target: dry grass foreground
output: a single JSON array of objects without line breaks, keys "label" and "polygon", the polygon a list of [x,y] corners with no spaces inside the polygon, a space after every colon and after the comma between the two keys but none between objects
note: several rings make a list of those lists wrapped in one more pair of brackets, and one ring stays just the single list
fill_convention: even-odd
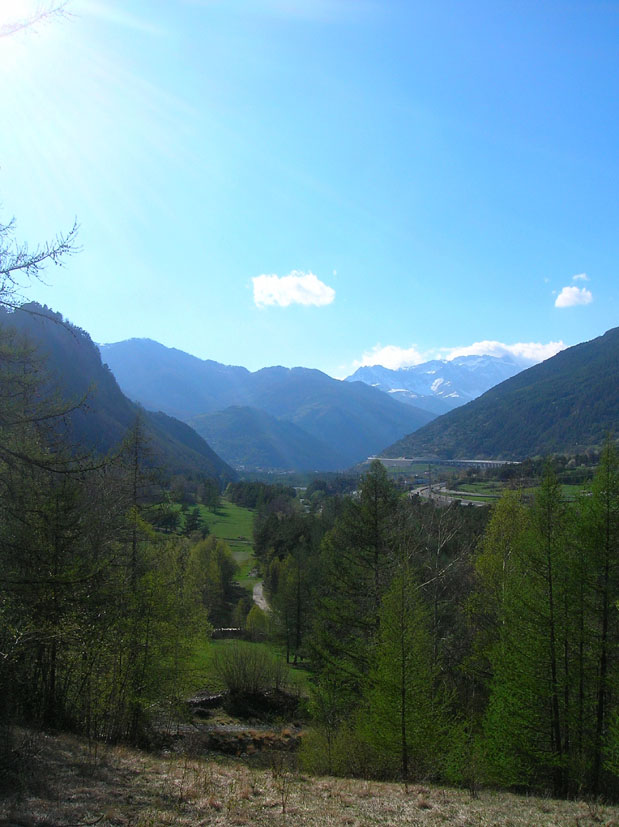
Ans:
[{"label": "dry grass foreground", "polygon": [[328,778],[313,778],[288,772],[277,760],[269,769],[252,769],[238,762],[153,755],[118,747],[95,747],[70,736],[39,736],[33,736],[28,758],[18,774],[22,790],[14,790],[0,800],[0,827],[62,827],[126,825],[137,827],[160,825],[349,825],[459,825],[465,827],[476,825],[549,826],[619,825],[619,808],[581,802],[568,802],[485,791],[475,800],[465,791],[414,785],[407,791],[399,784]]}]

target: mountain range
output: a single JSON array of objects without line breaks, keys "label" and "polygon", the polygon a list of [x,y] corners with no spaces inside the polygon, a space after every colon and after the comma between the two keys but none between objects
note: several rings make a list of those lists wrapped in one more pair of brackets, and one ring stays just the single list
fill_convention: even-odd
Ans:
[{"label": "mountain range", "polygon": [[619,429],[619,328],[614,328],[595,339],[564,350],[547,360],[523,371],[494,387],[475,400],[442,416],[384,450],[382,454],[390,457],[394,456],[480,459],[485,458],[520,460],[530,456],[541,456],[553,453],[571,453],[602,444],[609,432],[617,436]]},{"label": "mountain range", "polygon": [[[184,420],[215,444],[225,460],[246,468],[338,470],[349,467],[430,421],[435,415],[391,398],[378,389],[361,382],[341,382],[319,371],[300,367],[290,369],[278,366],[251,372],[242,367],[224,365],[210,360],[202,360],[176,349],[166,347],[149,339],[132,339],[122,342],[100,346],[102,356],[112,370],[125,394],[149,409],[160,410]],[[261,442],[260,451],[254,450],[257,442]],[[204,416],[224,412],[225,416]]]},{"label": "mountain range", "polygon": [[[608,331],[605,335],[563,351],[544,362],[511,376],[464,405],[462,401],[505,373],[519,370],[516,361],[491,357],[464,357],[448,362],[438,361],[394,372],[380,366],[360,369],[346,381],[335,380],[320,371],[302,368],[269,367],[255,372],[198,358],[147,339],[136,339],[100,347],[107,365],[88,334],[48,308],[32,303],[19,312],[0,309],[0,325],[14,328],[34,342],[63,397],[70,402],[86,397],[85,403],[67,417],[72,441],[102,454],[116,449],[140,413],[152,447],[153,461],[173,472],[197,472],[226,482],[236,476],[229,463],[245,470],[338,470],[351,466],[370,455],[513,459],[558,452],[570,454],[599,444],[619,427],[619,328]],[[418,399],[427,405],[460,405],[441,417],[410,404]]]},{"label": "mountain range", "polygon": [[398,400],[426,410],[437,415],[443,414],[476,398],[494,386],[520,372],[523,366],[510,356],[496,357],[483,355],[457,357],[451,360],[432,360],[415,366],[392,369],[379,365],[359,367],[346,381],[362,381],[387,393]]},{"label": "mountain range", "polygon": [[55,388],[63,399],[71,403],[84,399],[84,403],[66,417],[68,436],[73,443],[99,454],[106,454],[117,449],[140,413],[143,418],[145,434],[148,440],[153,464],[165,467],[170,473],[196,472],[224,483],[236,478],[236,474],[210,447],[198,434],[185,423],[163,413],[146,411],[127,398],[120,389],[111,371],[102,362],[98,349],[86,332],[66,322],[60,314],[35,303],[29,303],[13,313],[0,308],[0,325],[17,331],[33,343],[49,377],[50,385]]}]

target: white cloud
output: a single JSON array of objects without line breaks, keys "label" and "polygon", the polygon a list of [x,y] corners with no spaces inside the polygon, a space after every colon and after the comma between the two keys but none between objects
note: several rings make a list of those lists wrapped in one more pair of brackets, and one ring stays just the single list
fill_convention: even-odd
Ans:
[{"label": "white cloud", "polygon": [[[450,361],[458,357],[476,355],[487,355],[499,358],[510,355],[523,369],[551,357],[566,347],[563,341],[552,341],[547,343],[535,342],[507,344],[491,340],[486,340],[460,347],[446,347],[423,352],[414,345],[408,348],[402,348],[395,345],[383,346],[379,344],[364,352],[360,360],[354,360],[351,372],[362,366],[380,365],[393,370],[418,365],[434,359],[440,359]],[[342,375],[346,376],[345,368],[342,368]]]},{"label": "white cloud", "polygon": [[592,293],[588,289],[574,286],[567,286],[562,288],[555,301],[555,307],[560,308],[570,307],[580,305],[587,305],[593,301]]},{"label": "white cloud", "polygon": [[380,365],[395,370],[404,367],[408,367],[422,363],[433,357],[421,353],[414,345],[409,348],[403,348],[393,345],[384,346],[377,344],[371,350],[364,352],[360,360],[355,360],[353,364],[355,369],[362,366],[367,366]]},{"label": "white cloud", "polygon": [[589,278],[586,273],[580,273],[582,274],[577,274],[572,277],[573,282],[574,281],[589,281]]},{"label": "white cloud", "polygon": [[460,356],[475,355],[486,355],[498,357],[510,356],[523,366],[530,366],[553,356],[567,346],[562,341],[558,341],[545,343],[535,342],[507,344],[490,340],[485,340],[468,346],[449,349],[444,350],[444,358],[451,360]]},{"label": "white cloud", "polygon": [[265,274],[252,278],[253,286],[253,296],[256,307],[277,306],[285,307],[295,304],[318,306],[328,305],[334,301],[335,295],[335,290],[322,282],[312,273],[305,273],[296,270],[285,276],[281,277],[274,274],[269,275]]}]

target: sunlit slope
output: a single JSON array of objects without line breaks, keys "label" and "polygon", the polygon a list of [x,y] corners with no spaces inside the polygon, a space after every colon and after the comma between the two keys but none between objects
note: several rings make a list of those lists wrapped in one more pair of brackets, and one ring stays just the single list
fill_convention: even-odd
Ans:
[{"label": "sunlit slope", "polygon": [[601,444],[609,431],[619,435],[619,327],[597,338],[562,351],[555,356],[512,377],[466,405],[443,416],[385,449],[383,456],[435,456],[441,458],[484,458],[517,459],[556,452],[576,451]]}]

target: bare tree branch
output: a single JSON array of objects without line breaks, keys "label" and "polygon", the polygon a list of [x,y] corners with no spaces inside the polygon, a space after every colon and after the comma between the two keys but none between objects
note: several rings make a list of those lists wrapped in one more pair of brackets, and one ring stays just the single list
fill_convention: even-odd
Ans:
[{"label": "bare tree branch", "polygon": [[40,272],[47,264],[52,263],[62,267],[62,259],[79,251],[76,240],[79,227],[76,219],[68,233],[57,235],[54,241],[44,243],[31,250],[26,243],[20,244],[13,242],[14,219],[8,224],[0,226],[0,306],[16,309],[24,299],[18,292],[24,279],[40,279]]},{"label": "bare tree branch", "polygon": [[33,30],[38,25],[54,17],[62,17],[68,15],[67,8],[69,0],[63,0],[62,2],[56,3],[50,2],[47,7],[40,9],[36,12],[25,18],[0,26],[0,38],[9,36],[28,29]]}]

